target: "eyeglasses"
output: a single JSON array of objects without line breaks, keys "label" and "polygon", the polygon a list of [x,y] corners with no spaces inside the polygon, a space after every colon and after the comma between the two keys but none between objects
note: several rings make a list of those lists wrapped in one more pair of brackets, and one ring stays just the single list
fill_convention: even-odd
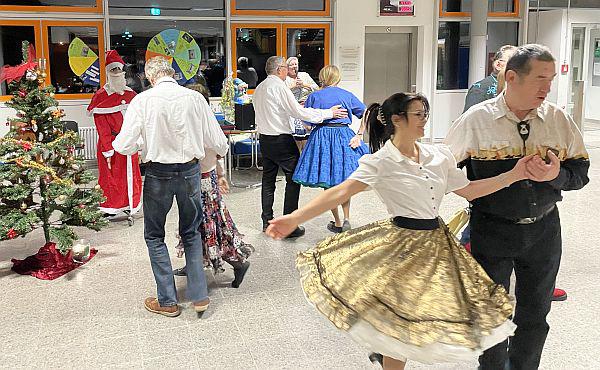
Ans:
[{"label": "eyeglasses", "polygon": [[426,120],[428,119],[430,114],[429,112],[420,111],[417,111],[413,112],[405,112],[406,114],[410,114],[415,116],[419,119],[422,120]]}]

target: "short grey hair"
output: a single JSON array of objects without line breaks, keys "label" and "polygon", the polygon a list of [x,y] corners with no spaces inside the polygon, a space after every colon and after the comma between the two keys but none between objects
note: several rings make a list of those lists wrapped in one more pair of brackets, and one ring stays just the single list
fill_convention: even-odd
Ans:
[{"label": "short grey hair", "polygon": [[283,57],[279,56],[272,56],[267,59],[265,67],[265,70],[268,75],[272,75],[277,73],[277,71],[278,67],[285,63],[285,59]]},{"label": "short grey hair", "polygon": [[145,73],[146,77],[151,83],[157,80],[162,77],[173,77],[176,71],[173,69],[169,60],[161,56],[157,56],[148,60],[145,66]]},{"label": "short grey hair", "polygon": [[517,48],[512,57],[508,60],[505,71],[514,70],[519,76],[528,75],[531,70],[531,60],[536,60],[546,62],[555,62],[555,59],[548,47],[538,44],[527,44]]},{"label": "short grey hair", "polygon": [[286,61],[287,66],[288,65],[293,61],[296,60],[294,61],[299,62],[298,58],[294,56],[291,56],[293,57],[289,57]]}]

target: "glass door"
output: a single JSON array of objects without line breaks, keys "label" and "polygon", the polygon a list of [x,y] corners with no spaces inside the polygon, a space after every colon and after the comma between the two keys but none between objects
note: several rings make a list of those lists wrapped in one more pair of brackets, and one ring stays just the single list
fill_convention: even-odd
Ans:
[{"label": "glass door", "polygon": [[281,48],[279,40],[281,39],[281,28],[279,24],[232,24],[232,62],[234,75],[240,78],[249,84],[250,89],[254,88],[267,77],[265,70],[265,65],[268,58],[274,55],[280,55]]},{"label": "glass door", "polygon": [[584,79],[583,76],[585,53],[585,42],[586,26],[572,26],[571,56],[570,67],[571,67],[570,80],[570,91],[568,103],[568,112],[573,115],[573,107],[579,87],[579,83]]}]

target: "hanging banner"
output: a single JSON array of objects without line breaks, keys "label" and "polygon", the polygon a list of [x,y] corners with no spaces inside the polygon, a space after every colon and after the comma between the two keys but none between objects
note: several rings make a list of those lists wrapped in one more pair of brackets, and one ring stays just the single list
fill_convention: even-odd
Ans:
[{"label": "hanging banner", "polygon": [[414,0],[380,0],[379,11],[380,16],[414,16]]}]

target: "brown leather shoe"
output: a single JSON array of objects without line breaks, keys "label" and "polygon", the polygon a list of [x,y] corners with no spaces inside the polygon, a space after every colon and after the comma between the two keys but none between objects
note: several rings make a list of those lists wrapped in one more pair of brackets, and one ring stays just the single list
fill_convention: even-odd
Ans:
[{"label": "brown leather shoe", "polygon": [[145,299],[144,304],[145,308],[149,311],[155,313],[170,317],[174,317],[179,316],[181,312],[178,305],[168,306],[161,306],[159,303],[157,298],[149,297]]},{"label": "brown leather shoe", "polygon": [[201,301],[193,302],[193,306],[196,312],[200,313],[206,311],[208,308],[210,302],[209,298],[206,299]]}]

